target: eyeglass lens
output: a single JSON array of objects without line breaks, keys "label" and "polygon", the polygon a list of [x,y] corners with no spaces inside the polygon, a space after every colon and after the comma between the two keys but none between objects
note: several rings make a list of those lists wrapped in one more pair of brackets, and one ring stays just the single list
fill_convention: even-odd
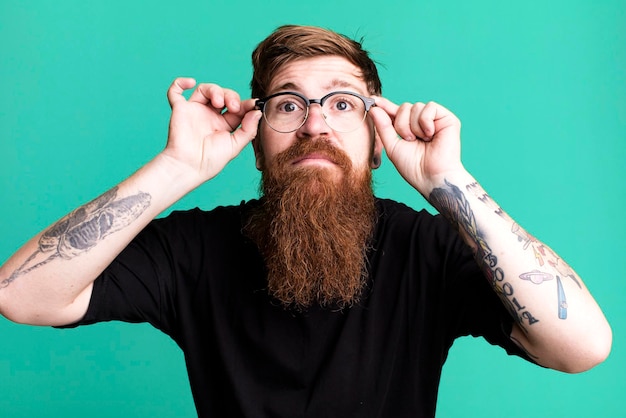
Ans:
[{"label": "eyeglass lens", "polygon": [[[338,93],[327,96],[323,103],[322,112],[328,126],[337,132],[349,132],[358,128],[364,119],[366,114],[365,103],[359,97],[344,93]],[[297,95],[289,94],[274,96],[265,103],[264,116],[270,127],[279,132],[291,132],[300,128],[307,118],[309,109],[305,100]]]}]

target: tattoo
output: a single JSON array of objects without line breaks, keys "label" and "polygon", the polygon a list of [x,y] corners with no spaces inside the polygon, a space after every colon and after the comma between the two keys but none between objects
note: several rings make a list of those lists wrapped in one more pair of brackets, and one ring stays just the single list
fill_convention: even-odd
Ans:
[{"label": "tattoo", "polygon": [[466,190],[471,193],[479,200],[493,210],[493,212],[504,219],[511,219],[496,203],[485,191],[476,181],[466,186]]},{"label": "tattoo", "polygon": [[512,231],[516,236],[517,234],[518,240],[519,242],[523,242],[523,248],[526,250],[535,239],[530,235],[516,223],[513,223],[512,227]]},{"label": "tattoo", "polygon": [[[556,275],[556,280],[558,304],[558,318],[563,320],[567,319],[567,302],[563,285],[560,277],[568,277],[582,290],[582,286],[577,278],[576,273],[560,258],[548,247],[541,243],[535,238],[523,230],[518,224],[514,223],[512,227],[512,232],[518,236],[518,241],[523,242],[523,246],[524,250],[532,248],[537,263],[540,267],[549,266],[562,276]],[[524,280],[528,280],[535,284],[540,284],[546,281],[552,280],[555,276],[549,273],[534,270],[518,276]]]},{"label": "tattoo", "polygon": [[[476,259],[496,293],[499,295],[504,304],[520,327],[525,331],[524,324],[532,325],[539,322],[516,298],[513,286],[510,282],[506,282],[504,270],[498,266],[498,259],[489,246],[478,226],[469,202],[460,189],[446,180],[445,183],[447,187],[433,189],[428,200],[449,220],[456,226],[474,252]],[[477,190],[476,186],[468,185],[473,190]]]},{"label": "tattoo", "polygon": [[553,256],[551,260],[548,260],[548,264],[556,270],[560,274],[565,277],[569,277],[573,281],[574,281],[579,288],[582,289],[582,287],[576,276],[575,272],[561,259],[557,257],[553,252],[552,254]]},{"label": "tattoo", "polygon": [[[558,317],[563,320],[567,318],[567,302],[564,289],[561,280],[557,274],[556,279],[557,288],[558,304]],[[535,269],[530,272],[524,273],[519,276],[520,279],[529,281],[533,283],[538,285],[543,283],[543,282],[552,280],[555,276],[549,273],[539,271]]]},{"label": "tattoo", "polygon": [[567,302],[564,290],[559,276],[556,276],[557,281],[558,303],[558,317],[563,320],[567,319]]},{"label": "tattoo", "polygon": [[530,272],[524,273],[519,276],[520,279],[529,281],[535,284],[540,284],[546,281],[553,280],[554,276],[548,273],[542,272],[535,269]]},{"label": "tattoo", "polygon": [[142,192],[116,200],[118,188],[116,187],[90,202],[67,215],[49,228],[40,237],[37,250],[27,258],[25,262],[6,279],[0,282],[0,289],[7,287],[19,277],[50,262],[58,257],[68,260],[88,251],[96,245],[107,236],[124,228],[140,216],[150,204],[151,196],[147,193]]},{"label": "tattoo", "polygon": [[[563,277],[568,277],[577,284],[580,289],[582,287],[574,271],[549,248],[541,243],[534,237],[528,233],[503,212],[501,208],[493,201],[479,185],[475,182],[466,187],[467,191],[473,193],[476,198],[492,209],[499,216],[512,222],[512,227],[511,231],[516,235],[524,250],[531,248],[534,254],[537,264],[541,267],[547,264],[551,267]],[[563,320],[567,318],[567,302],[563,285],[559,276],[557,274],[558,317]],[[519,278],[537,284],[552,280],[555,276],[549,273],[536,270],[521,274]],[[520,311],[521,309],[514,300],[513,303]]]},{"label": "tattoo", "polygon": [[537,264],[542,268],[546,263],[564,277],[568,277],[577,284],[578,288],[583,288],[577,278],[576,273],[560,258],[548,247],[541,243],[535,238],[522,229],[518,224],[514,223],[512,226],[512,232],[518,236],[518,241],[523,242],[523,248],[525,249],[532,248]]}]

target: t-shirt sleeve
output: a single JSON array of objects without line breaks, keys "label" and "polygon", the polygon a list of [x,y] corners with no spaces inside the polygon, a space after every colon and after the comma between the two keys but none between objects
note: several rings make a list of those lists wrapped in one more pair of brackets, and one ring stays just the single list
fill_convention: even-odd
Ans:
[{"label": "t-shirt sleeve", "polygon": [[[517,355],[529,360],[528,356],[512,341],[510,337],[514,321],[513,317],[504,304],[477,263],[470,248],[452,228],[447,225],[439,233],[447,235],[444,253],[444,282],[443,295],[446,305],[450,307],[446,311],[447,328],[449,333],[448,337],[452,341],[457,337],[469,335],[476,337],[482,337],[491,344],[500,346],[506,350],[508,354]],[[439,216],[437,221],[447,223],[444,218]]]},{"label": "t-shirt sleeve", "polygon": [[95,281],[89,306],[83,320],[67,326],[71,327],[115,320],[134,323],[147,322],[175,338],[176,324],[176,298],[180,281],[196,277],[192,271],[197,267],[188,257],[193,246],[195,226],[199,210],[185,212],[174,212],[166,218],[154,220],[123,250]]}]

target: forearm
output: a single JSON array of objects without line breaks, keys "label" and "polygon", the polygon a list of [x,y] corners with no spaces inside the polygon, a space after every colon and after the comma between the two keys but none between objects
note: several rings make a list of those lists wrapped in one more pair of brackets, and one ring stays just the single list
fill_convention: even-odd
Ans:
[{"label": "forearm", "polygon": [[600,309],[577,274],[547,246],[530,235],[501,210],[468,173],[458,171],[438,180],[438,184],[428,195],[429,201],[456,226],[466,242],[473,248],[478,262],[495,291],[512,315],[516,323],[511,338],[539,363],[548,367],[571,372],[586,370],[604,359],[608,354],[611,344],[611,330]]},{"label": "forearm", "polygon": [[73,211],[33,238],[12,256],[0,269],[0,313],[10,319],[19,322],[40,325],[59,325],[76,321],[83,316],[89,300],[93,281],[143,228],[156,216],[197,185],[197,180],[178,167],[166,157],[160,155],[128,179],[96,199]]}]

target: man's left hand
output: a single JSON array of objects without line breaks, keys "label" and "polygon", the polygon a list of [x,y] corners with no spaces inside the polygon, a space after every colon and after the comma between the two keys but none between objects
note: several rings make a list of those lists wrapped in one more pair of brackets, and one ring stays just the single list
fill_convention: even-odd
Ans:
[{"label": "man's left hand", "polygon": [[435,102],[398,105],[382,97],[375,97],[377,107],[372,108],[369,112],[388,156],[399,172],[412,186],[425,196],[429,195],[431,190],[442,182],[447,173],[456,171],[464,170],[460,157],[460,121],[452,112]]}]

